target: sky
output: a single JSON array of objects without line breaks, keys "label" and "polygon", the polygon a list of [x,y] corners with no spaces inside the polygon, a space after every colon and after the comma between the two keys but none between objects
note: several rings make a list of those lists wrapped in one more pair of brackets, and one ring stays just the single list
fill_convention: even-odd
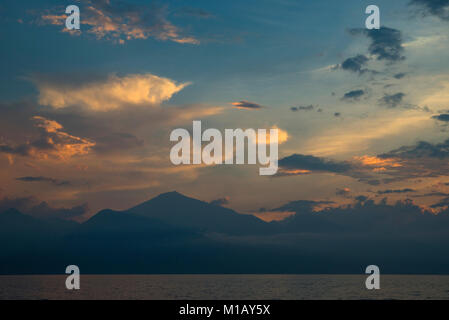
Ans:
[{"label": "sky", "polygon": [[[72,219],[84,220],[104,208],[125,209],[165,192],[174,190],[190,196],[270,220],[283,219],[291,213],[279,209],[284,203],[301,200],[315,201],[318,210],[323,206],[345,206],[363,197],[377,201],[411,201],[423,209],[436,214],[449,206],[449,40],[449,1],[424,0],[370,1],[278,1],[113,1],[6,1],[0,3],[0,69],[0,204],[44,209],[48,216],[66,210]],[[191,130],[193,120],[201,120],[204,128],[280,128],[284,138],[279,146],[279,172],[274,176],[259,176],[258,165],[205,165],[175,166],[170,161],[170,132],[177,127]],[[80,8],[81,26],[79,32],[65,29],[65,7],[75,3]],[[365,8],[374,3],[380,8],[381,26],[380,30],[367,30]]]}]

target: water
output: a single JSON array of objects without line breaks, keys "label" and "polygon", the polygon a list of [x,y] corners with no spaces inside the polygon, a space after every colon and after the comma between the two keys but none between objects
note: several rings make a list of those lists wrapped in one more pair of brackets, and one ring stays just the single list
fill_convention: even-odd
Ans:
[{"label": "water", "polygon": [[243,299],[295,300],[308,299],[449,299],[449,276],[415,275],[381,275],[381,290],[366,290],[365,285],[366,276],[356,275],[81,275],[81,289],[77,291],[70,291],[65,288],[65,275],[30,275],[28,276],[0,276],[0,299],[180,299],[216,299],[223,300],[234,299],[238,300]]}]

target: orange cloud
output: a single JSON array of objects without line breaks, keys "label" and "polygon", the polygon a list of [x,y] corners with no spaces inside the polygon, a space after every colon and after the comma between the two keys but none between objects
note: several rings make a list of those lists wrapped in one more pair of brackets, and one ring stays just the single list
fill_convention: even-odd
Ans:
[{"label": "orange cloud", "polygon": [[[168,41],[185,44],[200,44],[199,40],[190,36],[183,36],[180,29],[167,20],[165,10],[154,5],[150,6],[146,5],[129,5],[125,6],[107,1],[98,2],[88,1],[88,5],[83,8],[82,17],[80,23],[88,28],[87,32],[94,35],[99,39],[115,40],[113,41],[123,44],[125,40],[155,38],[159,40]],[[59,15],[51,13],[46,13],[41,16],[41,21],[46,24],[57,25],[63,25],[67,15]]]},{"label": "orange cloud", "polygon": [[296,169],[287,169],[281,168],[277,171],[279,171],[279,174],[283,176],[288,175],[302,175],[309,174],[313,171],[308,170]]},{"label": "orange cloud", "polygon": [[374,167],[373,170],[376,171],[385,171],[386,167],[393,168],[402,167],[402,164],[398,163],[398,159],[388,158],[380,158],[375,156],[371,156],[365,155],[366,156],[356,157],[354,159],[360,162],[365,166]]},{"label": "orange cloud", "polygon": [[15,146],[10,144],[0,144],[0,152],[6,153],[10,164],[14,163],[13,155],[27,156],[39,159],[46,159],[53,158],[65,160],[77,155],[84,155],[88,154],[93,146],[95,146],[95,142],[69,134],[61,130],[64,127],[57,122],[40,116],[35,116],[30,119],[35,122],[35,126],[41,129],[40,137],[36,140]]},{"label": "orange cloud", "polygon": [[276,221],[280,221],[285,219],[290,216],[295,215],[295,212],[277,211],[268,211],[264,212],[260,212],[252,213],[252,214],[260,219],[265,221],[267,222]]},{"label": "orange cloud", "polygon": [[66,160],[67,159],[77,155],[83,155],[88,154],[92,147],[95,146],[95,142],[89,141],[89,140],[74,136],[62,131],[63,127],[58,122],[38,116],[35,116],[31,119],[36,122],[35,126],[43,129],[48,135],[43,136],[50,149],[45,149],[33,148],[33,154],[40,158],[44,158],[53,157]]},{"label": "orange cloud", "polygon": [[41,16],[41,20],[42,19],[44,23],[46,23],[54,25],[63,25],[67,17],[67,15],[63,14],[64,15],[46,14],[45,14]]}]

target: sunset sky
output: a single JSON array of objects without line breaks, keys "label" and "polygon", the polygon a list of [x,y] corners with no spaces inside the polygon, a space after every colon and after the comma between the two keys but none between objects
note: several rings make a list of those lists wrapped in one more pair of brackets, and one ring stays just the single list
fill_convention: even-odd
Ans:
[{"label": "sunset sky", "polygon": [[[69,218],[84,220],[104,208],[125,209],[162,193],[175,190],[188,196],[229,207],[239,212],[255,214],[267,220],[280,219],[289,214],[275,209],[289,201],[313,200],[319,205],[338,206],[352,203],[361,195],[379,201],[386,197],[389,203],[407,199],[435,213],[449,205],[449,1],[422,0],[370,1],[298,0],[162,1],[6,1],[0,4],[0,157],[0,206],[31,208],[40,207],[49,216],[63,207]],[[170,162],[170,132],[176,128],[192,129],[192,120],[201,120],[204,128],[280,128],[284,138],[279,147],[279,170],[276,176],[259,176],[259,165],[208,166],[204,165],[176,166]],[[81,31],[65,30],[65,7],[71,4],[79,5],[81,15]],[[371,4],[379,5],[381,15],[381,30],[367,30],[365,8]]]}]

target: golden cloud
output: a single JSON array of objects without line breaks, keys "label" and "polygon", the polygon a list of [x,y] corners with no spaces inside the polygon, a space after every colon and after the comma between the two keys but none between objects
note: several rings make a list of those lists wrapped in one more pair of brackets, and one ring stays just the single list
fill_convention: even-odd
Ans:
[{"label": "golden cloud", "polygon": [[186,87],[190,83],[177,83],[171,79],[165,78],[150,74],[136,74],[122,77],[114,75],[109,76],[105,81],[91,82],[79,85],[67,84],[62,85],[56,81],[40,80],[36,80],[35,82],[39,90],[39,103],[42,105],[50,106],[56,109],[65,108],[71,106],[81,106],[90,110],[97,111],[106,111],[120,108],[128,105],[141,106],[155,106],[169,99],[176,93]]},{"label": "golden cloud", "polygon": [[[288,132],[282,129],[281,129],[276,126],[273,126],[269,129],[277,129],[278,131],[278,144],[282,144],[286,142],[289,138]],[[271,134],[270,135],[270,130],[266,130],[266,134],[265,137],[261,136],[262,137],[257,136],[257,144],[270,144]]]}]

